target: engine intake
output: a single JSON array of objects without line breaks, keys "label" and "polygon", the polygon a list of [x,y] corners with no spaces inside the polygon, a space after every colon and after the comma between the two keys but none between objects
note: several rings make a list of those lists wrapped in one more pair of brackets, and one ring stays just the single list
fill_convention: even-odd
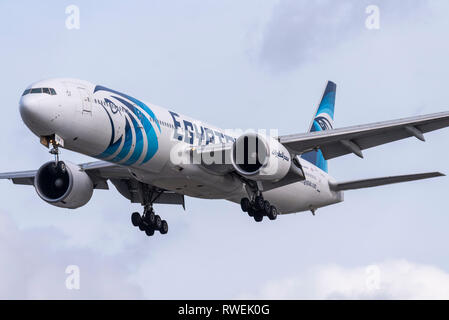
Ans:
[{"label": "engine intake", "polygon": [[48,203],[58,207],[74,209],[78,208],[86,204],[91,199],[93,192],[93,183],[90,177],[85,172],[80,170],[79,166],[73,164],[68,162],[64,162],[60,161],[57,166],[55,162],[51,161],[44,164],[37,172],[35,178],[35,187],[36,191],[41,198]]},{"label": "engine intake", "polygon": [[243,176],[253,180],[269,180],[274,181],[282,179],[290,171],[291,161],[290,154],[286,148],[276,140],[271,137],[262,135],[255,133],[245,133],[236,139],[233,146],[231,160],[235,170]]}]

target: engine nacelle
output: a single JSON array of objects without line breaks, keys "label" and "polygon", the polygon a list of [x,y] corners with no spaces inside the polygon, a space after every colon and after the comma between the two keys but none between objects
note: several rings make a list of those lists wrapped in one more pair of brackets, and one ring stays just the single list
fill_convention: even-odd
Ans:
[{"label": "engine nacelle", "polygon": [[231,161],[236,171],[246,178],[253,180],[265,180],[276,181],[281,179],[286,176],[290,169],[291,165],[291,161],[290,154],[286,148],[276,140],[269,136],[262,135],[255,133],[245,133],[235,140],[232,150]]},{"label": "engine nacelle", "polygon": [[91,199],[93,192],[93,183],[90,177],[76,165],[68,162],[59,162],[58,166],[55,165],[55,162],[51,161],[46,163],[37,171],[34,182],[35,188],[38,194],[43,200],[52,205],[63,208],[76,209],[86,204]]}]

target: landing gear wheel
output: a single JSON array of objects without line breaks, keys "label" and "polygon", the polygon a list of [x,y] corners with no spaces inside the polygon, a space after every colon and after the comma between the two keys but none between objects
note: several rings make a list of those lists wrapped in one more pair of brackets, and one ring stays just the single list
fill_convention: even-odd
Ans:
[{"label": "landing gear wheel", "polygon": [[153,236],[155,231],[153,228],[149,227],[145,229],[145,232],[147,236]]},{"label": "landing gear wheel", "polygon": [[265,200],[264,203],[263,212],[264,210],[264,215],[269,215],[271,211],[271,205],[269,201]]},{"label": "landing gear wheel", "polygon": [[161,230],[162,222],[161,217],[158,215],[155,216],[155,221],[154,225],[157,230]]},{"label": "landing gear wheel", "polygon": [[150,212],[145,215],[145,220],[148,224],[153,225],[155,224],[155,219],[156,221],[155,214],[152,212]]},{"label": "landing gear wheel", "polygon": [[256,212],[254,208],[250,207],[248,210],[248,215],[251,217],[253,217],[255,213]]},{"label": "landing gear wheel", "polygon": [[167,234],[168,232],[168,225],[167,221],[163,220],[162,219],[161,224],[160,233],[163,234]]},{"label": "landing gear wheel", "polygon": [[257,222],[262,222],[263,220],[263,214],[260,213],[262,212],[257,212],[254,216],[254,220]]},{"label": "landing gear wheel", "polygon": [[133,225],[134,226],[136,227],[140,225],[142,221],[142,218],[138,212],[134,212],[131,216],[131,221]]},{"label": "landing gear wheel", "polygon": [[143,223],[142,221],[138,226],[139,230],[141,231],[145,231],[146,228],[144,224]]},{"label": "landing gear wheel", "polygon": [[271,206],[270,209],[270,213],[268,214],[268,218],[271,220],[276,220],[277,216],[278,216],[278,212],[276,208],[277,207]]},{"label": "landing gear wheel", "polygon": [[243,212],[248,212],[248,211],[251,206],[250,200],[247,198],[242,198],[241,201],[241,208]]},{"label": "landing gear wheel", "polygon": [[256,210],[263,210],[264,206],[264,200],[262,196],[257,196],[255,199],[254,205]]}]

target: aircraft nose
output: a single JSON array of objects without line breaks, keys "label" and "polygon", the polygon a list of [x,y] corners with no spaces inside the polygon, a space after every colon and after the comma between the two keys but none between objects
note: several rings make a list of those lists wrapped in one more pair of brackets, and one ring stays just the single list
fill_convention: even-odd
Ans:
[{"label": "aircraft nose", "polygon": [[31,96],[23,96],[19,103],[19,108],[22,119],[27,126],[38,136],[42,136],[50,134],[48,128],[47,129],[48,123],[48,115],[46,115],[42,107],[41,101],[38,97],[30,95]]},{"label": "aircraft nose", "polygon": [[39,100],[33,97],[24,97],[20,100],[19,105],[20,113],[23,121],[27,122],[31,122],[38,116],[39,112],[39,108],[40,104]]}]

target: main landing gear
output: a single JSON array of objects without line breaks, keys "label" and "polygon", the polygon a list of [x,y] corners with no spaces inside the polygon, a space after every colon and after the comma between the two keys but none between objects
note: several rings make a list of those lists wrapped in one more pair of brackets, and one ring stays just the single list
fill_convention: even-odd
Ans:
[{"label": "main landing gear", "polygon": [[252,201],[247,198],[241,199],[241,207],[243,212],[247,212],[250,217],[253,217],[256,222],[261,222],[266,215],[270,220],[274,220],[277,218],[278,212],[276,207],[270,204],[270,202],[264,199],[262,195],[254,196],[254,200]]},{"label": "main landing gear", "polygon": [[168,224],[166,220],[162,220],[160,216],[155,214],[153,207],[153,203],[163,194],[163,190],[156,190],[145,184],[139,184],[138,191],[141,196],[142,202],[144,209],[143,215],[141,215],[137,212],[134,212],[131,216],[131,221],[134,226],[145,232],[147,236],[153,236],[156,230],[163,234],[168,234]]},{"label": "main landing gear", "polygon": [[160,216],[155,214],[152,206],[146,206],[142,217],[138,212],[134,212],[131,216],[131,220],[133,225],[146,233],[147,236],[153,236],[156,230],[163,234],[168,234],[168,224],[166,220],[162,220]]}]

